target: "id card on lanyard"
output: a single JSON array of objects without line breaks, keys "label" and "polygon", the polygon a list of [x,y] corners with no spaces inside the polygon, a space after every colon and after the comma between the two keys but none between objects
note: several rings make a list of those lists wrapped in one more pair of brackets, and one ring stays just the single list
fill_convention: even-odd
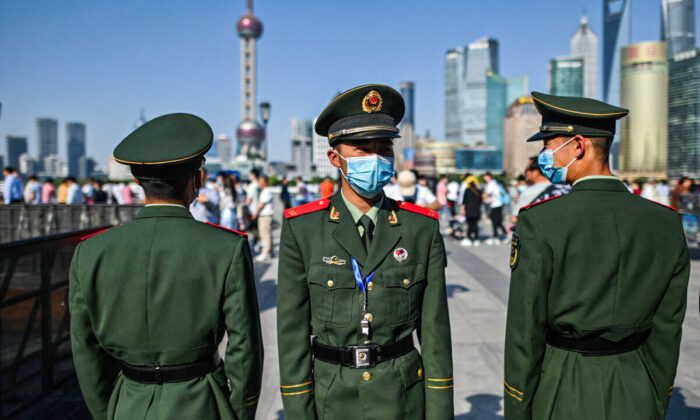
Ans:
[{"label": "id card on lanyard", "polygon": [[366,317],[367,311],[368,294],[367,293],[367,284],[371,281],[374,274],[374,271],[370,273],[367,277],[363,279],[357,262],[354,257],[351,257],[352,265],[355,279],[359,287],[363,292],[363,307],[361,323],[361,330],[363,335],[369,337],[370,332],[369,321]]}]

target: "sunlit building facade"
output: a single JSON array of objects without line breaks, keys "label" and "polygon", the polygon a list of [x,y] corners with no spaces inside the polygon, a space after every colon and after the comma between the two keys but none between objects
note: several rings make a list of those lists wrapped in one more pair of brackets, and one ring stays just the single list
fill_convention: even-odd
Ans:
[{"label": "sunlit building facade", "polygon": [[679,53],[695,48],[695,21],[694,0],[662,0],[662,40],[666,41],[667,45],[667,53],[670,58]]},{"label": "sunlit building facade", "polygon": [[583,96],[591,98],[598,98],[598,90],[598,37],[589,25],[587,16],[584,14],[581,19],[580,24],[570,41],[571,51],[571,57],[581,57],[583,61]]},{"label": "sunlit building facade", "polygon": [[629,115],[621,120],[621,144],[620,171],[625,174],[635,173],[650,176],[662,176],[666,174],[668,155],[668,65],[666,57],[666,43],[657,41],[640,43],[624,47],[621,52],[622,60],[621,106],[630,110]]},{"label": "sunlit building facade", "polygon": [[552,95],[565,96],[579,97],[583,96],[584,78],[584,63],[582,58],[578,57],[561,57],[550,60],[549,67],[549,90]]},{"label": "sunlit building facade", "polygon": [[532,97],[528,96],[523,96],[512,103],[507,110],[504,120],[503,168],[503,170],[509,176],[516,176],[523,173],[528,161],[529,157],[537,155],[542,147],[541,142],[526,142],[525,140],[537,132],[538,132],[541,122],[541,116],[534,105]]},{"label": "sunlit building facade", "polygon": [[682,176],[700,177],[700,49],[693,49],[676,54],[669,59],[669,72],[668,161],[667,173],[669,177],[674,178]]}]

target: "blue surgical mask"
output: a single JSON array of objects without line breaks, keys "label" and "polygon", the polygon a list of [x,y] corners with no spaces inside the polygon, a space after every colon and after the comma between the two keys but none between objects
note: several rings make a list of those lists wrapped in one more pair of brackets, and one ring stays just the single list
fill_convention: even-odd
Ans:
[{"label": "blue surgical mask", "polygon": [[347,162],[347,174],[342,174],[354,190],[363,197],[370,198],[374,197],[381,192],[383,188],[390,180],[394,173],[394,159],[378,155],[345,158],[337,152],[335,153]]},{"label": "blue surgical mask", "polygon": [[553,183],[566,183],[566,176],[568,171],[568,167],[576,161],[576,157],[567,165],[564,167],[554,167],[554,153],[570,143],[575,138],[573,137],[563,144],[555,150],[547,149],[543,150],[538,156],[538,164],[541,171],[545,177],[549,179]]}]

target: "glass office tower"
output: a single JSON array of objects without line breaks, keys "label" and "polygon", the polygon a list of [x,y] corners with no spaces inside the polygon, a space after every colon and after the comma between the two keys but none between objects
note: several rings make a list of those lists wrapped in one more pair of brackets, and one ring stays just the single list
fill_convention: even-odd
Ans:
[{"label": "glass office tower", "polygon": [[620,105],[620,71],[621,67],[620,52],[621,48],[630,44],[631,36],[631,13],[630,0],[603,0],[603,7],[604,26],[603,35],[603,100],[608,103],[615,105]]},{"label": "glass office tower", "polygon": [[669,177],[674,178],[685,175],[696,178],[700,177],[700,49],[692,49],[675,55],[669,59],[669,87],[668,146],[668,164],[667,173]]},{"label": "glass office tower", "polygon": [[556,95],[563,96],[582,97],[584,93],[584,62],[583,58],[577,57],[561,57],[550,60],[549,67],[549,90],[551,94]]},{"label": "glass office tower", "polygon": [[694,0],[662,0],[662,30],[661,39],[667,42],[667,53],[670,58],[677,54],[695,48],[695,23]]}]

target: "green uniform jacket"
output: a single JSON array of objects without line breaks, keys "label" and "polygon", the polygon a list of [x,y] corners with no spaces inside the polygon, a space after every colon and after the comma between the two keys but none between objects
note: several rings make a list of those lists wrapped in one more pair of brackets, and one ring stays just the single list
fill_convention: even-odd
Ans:
[{"label": "green uniform jacket", "polygon": [[[435,419],[453,419],[453,389],[451,343],[444,271],[446,262],[444,246],[436,219],[400,208],[395,201],[385,198],[379,212],[370,251],[366,253],[354,221],[338,192],[329,200],[321,200],[289,211],[282,227],[279,261],[277,313],[281,390],[286,420],[308,419],[347,420]],[[338,347],[362,343],[367,339],[361,334],[362,294],[353,274],[351,255],[358,261],[364,278],[374,270],[373,284],[368,292],[368,312],[373,315],[371,341],[381,345],[397,342],[417,329],[421,349],[366,369],[356,369],[311,359],[310,335],[315,335],[321,343]],[[394,251],[403,248],[408,256],[402,261],[394,256]],[[318,205],[317,212],[308,209]]]},{"label": "green uniform jacket", "polygon": [[[263,366],[263,351],[253,269],[248,242],[242,235],[193,220],[187,208],[172,206],[151,206],[142,209],[133,221],[110,229],[86,240],[76,248],[70,272],[71,339],[74,362],[80,386],[88,407],[95,419],[254,419]],[[216,351],[225,331],[230,334],[224,364],[206,376],[188,381],[159,385],[137,383],[126,378],[120,371],[120,360],[136,365],[162,366],[191,363],[208,358]]]},{"label": "green uniform jacket", "polygon": [[[620,181],[613,179],[589,179],[577,183],[569,194],[531,207],[520,213],[511,256],[512,270],[508,308],[505,356],[504,406],[506,419],[663,419],[672,389],[678,360],[690,265],[680,220],[674,211],[630,193]],[[646,341],[637,351],[605,356],[587,356],[546,345],[547,330],[578,339],[591,335],[618,342],[634,333],[651,331]]]}]

